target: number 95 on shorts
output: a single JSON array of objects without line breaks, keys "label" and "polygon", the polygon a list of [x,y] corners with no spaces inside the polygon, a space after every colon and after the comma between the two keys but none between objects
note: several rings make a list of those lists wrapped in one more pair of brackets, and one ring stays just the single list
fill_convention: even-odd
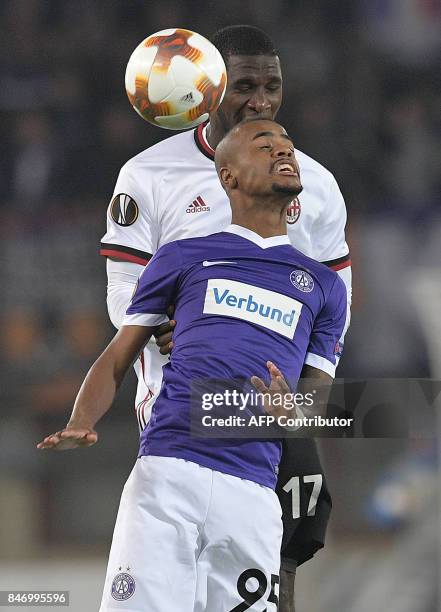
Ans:
[{"label": "number 95 on shorts", "polygon": [[[268,585],[268,581],[264,572],[257,568],[245,570],[239,577],[237,583],[238,595],[244,600],[228,612],[243,612],[256,609],[255,605],[259,602],[264,605],[267,603],[274,603],[278,610],[278,595],[279,575],[271,574],[271,588],[268,596],[265,600]],[[267,607],[263,608],[266,612]]]}]

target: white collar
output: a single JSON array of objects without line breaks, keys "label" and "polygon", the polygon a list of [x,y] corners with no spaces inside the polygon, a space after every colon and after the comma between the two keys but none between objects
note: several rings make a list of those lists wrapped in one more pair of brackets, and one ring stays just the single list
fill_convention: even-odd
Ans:
[{"label": "white collar", "polygon": [[276,246],[285,245],[291,245],[290,241],[287,235],[282,235],[265,238],[261,237],[260,235],[249,229],[235,224],[230,224],[224,231],[238,235],[252,242],[261,248],[264,249]]},{"label": "white collar", "polygon": [[201,137],[207,147],[212,153],[214,156],[215,151],[214,150],[208,142],[207,135],[207,129],[209,125],[209,121],[207,124],[203,126],[201,133]]}]

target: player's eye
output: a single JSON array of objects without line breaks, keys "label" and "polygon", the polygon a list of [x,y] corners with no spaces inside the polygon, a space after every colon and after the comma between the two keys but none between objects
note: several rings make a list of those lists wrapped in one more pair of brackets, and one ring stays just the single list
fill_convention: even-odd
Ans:
[{"label": "player's eye", "polygon": [[240,83],[236,84],[236,90],[239,92],[246,92],[250,91],[253,87],[253,86],[251,83],[247,82],[242,82],[244,83]]},{"label": "player's eye", "polygon": [[281,87],[281,82],[278,80],[274,80],[269,82],[266,84],[266,89],[272,91],[276,91],[280,89]]},{"label": "player's eye", "polygon": [[269,144],[265,144],[260,146],[260,149],[266,149],[270,150],[272,149],[272,145]]}]

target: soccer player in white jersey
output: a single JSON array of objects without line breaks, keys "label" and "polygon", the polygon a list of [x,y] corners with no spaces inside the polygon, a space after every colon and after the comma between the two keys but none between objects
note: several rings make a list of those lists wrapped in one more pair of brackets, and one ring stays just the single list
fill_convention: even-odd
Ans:
[{"label": "soccer player in white jersey", "polygon": [[[221,379],[229,378],[226,389],[244,379],[265,393],[291,393],[301,376],[314,387],[318,380],[331,383],[338,360],[336,346],[345,326],[347,301],[345,285],[336,273],[292,247],[287,236],[286,211],[292,198],[303,190],[292,141],[283,128],[272,120],[244,120],[221,141],[216,153],[216,167],[233,209],[232,224],[223,231],[203,237],[175,241],[161,246],[143,273],[119,332],[91,368],[78,395],[68,427],[42,440],[38,448],[64,449],[90,445],[98,440],[94,427],[110,407],[119,384],[155,328],[164,320],[168,305],[176,305],[175,347],[165,368],[162,388],[155,400],[149,425],[142,431],[139,457],[123,491],[114,535],[100,612],[204,612],[277,611],[282,526],[280,505],[275,490],[282,447],[281,439],[233,436],[228,439],[192,436],[190,426],[194,407],[202,422],[203,404],[192,396],[192,384],[215,379],[218,397]],[[220,412],[225,418],[234,412],[227,399]],[[242,418],[256,417],[255,409],[248,403]],[[267,360],[271,356],[277,360],[278,367]],[[265,416],[261,406],[256,413]]]},{"label": "soccer player in white jersey", "polygon": [[[171,137],[147,149],[127,162],[121,169],[107,214],[107,231],[102,240],[101,254],[107,257],[109,314],[114,326],[120,327],[139,275],[157,249],[173,240],[206,235],[226,227],[232,219],[229,202],[219,182],[214,165],[214,150],[224,135],[242,119],[250,117],[275,118],[282,101],[282,78],[279,59],[272,42],[265,33],[251,26],[232,26],[219,31],[211,38],[225,59],[228,75],[227,91],[220,108],[210,116],[209,124]],[[283,568],[291,574],[282,573],[281,612],[291,611],[295,568],[308,559],[323,545],[331,502],[324,477],[318,498],[304,478],[322,477],[322,469],[313,440],[290,440],[284,448],[277,491],[284,511]],[[345,282],[350,302],[351,273],[349,253],[345,238],[346,209],[342,195],[332,174],[309,156],[297,150],[296,154],[302,175],[303,190],[299,197],[294,197],[287,211],[288,235],[292,244],[302,252],[336,270]],[[167,363],[167,357],[162,356],[154,342],[149,342],[135,366],[138,377],[136,409],[141,431],[148,421],[152,404],[161,386],[163,365]],[[165,356],[172,346],[170,332],[160,337],[161,351]],[[300,512],[295,512],[290,502],[295,497],[300,503]],[[286,488],[288,482],[299,482],[297,490]]]}]

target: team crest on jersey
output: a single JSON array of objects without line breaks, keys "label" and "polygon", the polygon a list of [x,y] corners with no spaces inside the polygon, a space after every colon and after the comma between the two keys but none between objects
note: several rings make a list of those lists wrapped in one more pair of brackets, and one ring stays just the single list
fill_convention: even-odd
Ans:
[{"label": "team crest on jersey", "polygon": [[295,224],[298,220],[300,216],[301,212],[301,205],[299,199],[296,197],[287,208],[286,219],[288,224]]},{"label": "team crest on jersey", "polygon": [[116,575],[112,583],[111,590],[111,594],[114,599],[118,601],[128,600],[135,592],[135,580],[130,574],[123,572]]},{"label": "team crest on jersey", "polygon": [[139,208],[135,201],[128,194],[118,194],[113,199],[110,206],[110,213],[113,220],[119,225],[125,227],[129,226],[135,223],[139,214]]},{"label": "team crest on jersey", "polygon": [[294,287],[303,292],[308,293],[312,291],[314,287],[314,280],[310,274],[303,270],[294,270],[290,275],[290,280]]}]

